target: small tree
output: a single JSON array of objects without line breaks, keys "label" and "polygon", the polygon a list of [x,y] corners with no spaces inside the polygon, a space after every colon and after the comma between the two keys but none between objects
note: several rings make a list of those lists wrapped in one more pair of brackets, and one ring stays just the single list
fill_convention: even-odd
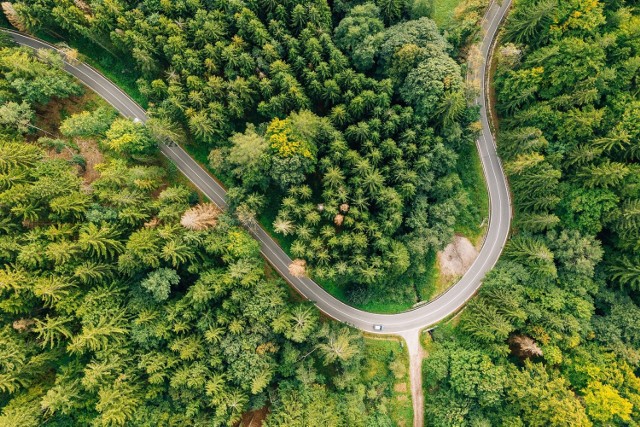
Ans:
[{"label": "small tree", "polygon": [[281,234],[286,235],[284,236],[291,234],[295,229],[295,225],[289,220],[281,217],[277,217],[273,224],[274,231]]},{"label": "small tree", "polygon": [[301,259],[295,259],[289,266],[289,272],[292,276],[297,277],[305,277],[306,275],[306,261]]},{"label": "small tree", "polygon": [[512,349],[519,357],[523,358],[538,357],[543,355],[543,351],[541,350],[533,339],[525,335],[515,335],[509,340]]},{"label": "small tree", "polygon": [[11,2],[2,2],[1,5],[4,13],[6,17],[10,24],[20,31],[27,31],[26,27],[23,23],[20,17],[14,8]]},{"label": "small tree", "polygon": [[164,301],[169,297],[171,286],[179,284],[180,278],[175,270],[167,268],[160,268],[148,274],[147,278],[141,282],[141,286],[151,293],[153,297],[156,301]]},{"label": "small tree", "polygon": [[120,118],[114,121],[109,129],[106,133],[107,138],[106,143],[110,149],[119,153],[131,156],[152,154],[158,146],[143,125],[127,119]]},{"label": "small tree", "polygon": [[214,227],[217,223],[218,217],[220,214],[220,209],[211,203],[200,204],[186,211],[183,215],[180,222],[182,226],[190,230],[199,231],[208,229]]},{"label": "small tree", "polygon": [[70,137],[78,137],[95,136],[104,134],[110,127],[117,115],[116,111],[107,107],[101,107],[91,112],[85,111],[73,115],[62,122],[60,130],[63,135]]}]

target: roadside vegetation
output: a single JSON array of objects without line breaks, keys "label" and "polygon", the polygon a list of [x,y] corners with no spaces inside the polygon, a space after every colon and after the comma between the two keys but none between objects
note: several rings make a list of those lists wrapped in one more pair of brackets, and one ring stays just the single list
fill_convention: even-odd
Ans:
[{"label": "roadside vegetation", "polygon": [[423,364],[427,425],[592,426],[635,426],[640,418],[640,379],[637,374],[640,363],[640,278],[638,202],[638,153],[640,105],[640,11],[636,2],[517,0],[506,23],[499,46],[495,81],[499,119],[498,146],[512,188],[515,210],[514,233],[499,264],[487,276],[477,298],[471,301],[459,317],[458,325],[443,325],[433,331],[434,342],[429,344],[430,357]]},{"label": "roadside vegetation", "polygon": [[401,339],[396,338],[366,337],[364,343],[366,358],[362,371],[362,377],[365,382],[373,384],[378,384],[382,387],[386,387],[389,392],[386,397],[391,417],[399,427],[411,427],[413,423],[413,412],[410,380],[409,375],[409,361],[406,347]]},{"label": "roadside vegetation", "polygon": [[436,23],[440,28],[446,28],[451,25],[454,20],[454,15],[457,8],[462,2],[461,0],[432,0],[432,17]]},{"label": "roadside vegetation", "polygon": [[453,48],[453,54],[458,57],[465,58],[469,48],[473,45],[473,42],[481,36],[480,28],[486,9],[490,4],[492,0],[433,0],[432,13],[433,18],[446,36],[446,38]]},{"label": "roadside vegetation", "polygon": [[330,321],[322,320],[311,304],[291,301],[284,283],[264,263],[257,244],[234,219],[200,198],[171,173],[158,155],[153,122],[147,127],[118,117],[111,108],[83,93],[83,87],[61,70],[62,60],[56,53],[14,48],[6,38],[0,35],[0,426],[111,426],[190,425],[230,426],[259,413],[267,426],[307,426],[310,419],[327,426],[390,426],[407,415],[395,399],[394,383],[386,381],[392,371],[401,382],[402,351],[384,352],[369,348],[361,334]]}]

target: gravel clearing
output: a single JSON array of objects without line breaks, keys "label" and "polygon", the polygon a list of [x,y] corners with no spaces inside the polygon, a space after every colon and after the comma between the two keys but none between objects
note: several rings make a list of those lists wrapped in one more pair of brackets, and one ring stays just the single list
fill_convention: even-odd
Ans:
[{"label": "gravel clearing", "polygon": [[468,239],[462,236],[455,236],[453,242],[446,246],[443,251],[438,252],[437,258],[440,269],[441,275],[446,278],[462,276],[466,272],[478,255],[478,251]]}]

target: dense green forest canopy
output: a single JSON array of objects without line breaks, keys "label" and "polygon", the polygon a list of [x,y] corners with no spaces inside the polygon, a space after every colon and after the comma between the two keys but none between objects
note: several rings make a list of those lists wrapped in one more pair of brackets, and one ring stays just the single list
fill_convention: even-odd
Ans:
[{"label": "dense green forest canopy", "polygon": [[61,58],[54,54],[12,48],[4,37],[0,38],[0,266],[0,425],[9,427],[64,426],[233,426],[245,412],[270,407],[266,426],[306,426],[310,418],[328,426],[391,426],[389,403],[392,394],[394,351],[380,355],[390,378],[383,376],[361,377],[365,364],[362,337],[345,327],[319,320],[318,312],[308,303],[291,302],[285,283],[266,267],[257,243],[233,219],[208,203],[199,203],[199,194],[179,183],[157,154],[157,146],[147,127],[117,117],[109,107],[95,106],[65,117],[61,124],[50,121],[59,105],[75,105],[82,88],[61,70]]},{"label": "dense green forest canopy", "polygon": [[30,0],[13,2],[17,21],[27,28],[84,38],[117,54],[134,57],[141,91],[149,100],[153,113],[185,125],[193,137],[196,150],[212,149],[209,159],[213,168],[231,187],[229,194],[231,208],[245,215],[267,218],[266,226],[283,237],[293,257],[307,260],[316,278],[365,287],[408,287],[425,277],[426,254],[450,242],[458,213],[467,209],[468,199],[455,172],[457,147],[474,142],[470,126],[476,119],[476,111],[466,107],[468,94],[460,67],[449,55],[451,47],[428,17],[430,2],[422,0],[340,0],[328,4],[325,0],[171,1],[146,0],[138,2],[111,1]]},{"label": "dense green forest canopy", "polygon": [[[362,342],[346,329],[322,323],[310,306],[290,302],[282,286],[259,258],[257,246],[233,219],[198,201],[189,189],[172,182],[155,157],[154,133],[99,108],[65,118],[56,137],[38,138],[36,114],[49,100],[79,94],[80,88],[58,71],[58,57],[3,48],[0,55],[1,142],[0,185],[0,315],[2,322],[0,372],[1,422],[10,425],[150,425],[229,424],[245,411],[270,405],[269,426],[305,426],[310,418],[322,425],[389,426],[389,382],[362,380]],[[450,47],[428,18],[423,2],[297,1],[77,1],[14,1],[15,21],[29,29],[81,37],[116,54],[130,55],[136,60],[139,85],[156,116],[184,124],[217,171],[231,182],[231,208],[254,217],[271,209],[274,230],[291,239],[291,254],[311,261],[315,276],[377,286],[421,280],[424,254],[448,241],[458,211],[466,202],[455,170],[457,148],[471,141],[475,113],[466,108],[466,90],[459,67],[449,57]],[[496,78],[498,145],[514,195],[514,234],[499,264],[487,277],[478,295],[455,322],[436,328],[424,370],[426,423],[435,426],[636,426],[640,419],[640,247],[638,144],[640,140],[640,11],[636,0],[516,0],[497,51]],[[78,137],[95,139],[106,155],[97,179],[86,182],[86,161],[74,144]],[[446,36],[459,49],[477,24],[477,12]]]},{"label": "dense green forest canopy", "polygon": [[640,170],[638,165],[640,141],[640,14],[637,1],[553,0],[517,0],[506,23],[497,55],[496,87],[499,131],[498,146],[512,189],[515,208],[515,231],[498,266],[487,276],[477,298],[468,305],[457,327],[447,326],[433,334],[436,343],[424,367],[428,426],[491,425],[518,426],[637,426],[640,419],[640,220]]}]

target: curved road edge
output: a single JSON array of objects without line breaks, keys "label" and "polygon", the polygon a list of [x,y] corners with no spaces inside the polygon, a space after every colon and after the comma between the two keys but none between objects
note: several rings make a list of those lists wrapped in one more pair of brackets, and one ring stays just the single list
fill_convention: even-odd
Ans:
[{"label": "curved road edge", "polygon": [[[290,258],[264,230],[258,226],[249,227],[250,233],[260,242],[263,255],[270,263],[298,292],[311,301],[328,316],[369,333],[405,335],[435,324],[455,312],[471,298],[480,286],[483,277],[497,262],[508,237],[511,215],[510,199],[506,181],[487,119],[485,77],[487,71],[482,69],[482,91],[478,99],[481,109],[482,132],[477,142],[490,198],[489,226],[485,240],[478,257],[464,276],[437,299],[412,310],[396,314],[383,314],[369,313],[350,306],[338,300],[309,278],[294,277],[289,272]],[[83,63],[66,62],[63,68],[108,102],[124,116],[144,122],[148,119],[145,110],[118,87],[93,68]],[[161,145],[160,149],[197,188],[213,202],[223,208],[227,207],[225,200],[226,190],[178,145]],[[490,20],[483,43],[482,53],[486,64],[499,25],[512,1],[505,0]],[[22,33],[3,29],[20,45],[36,49],[58,49],[54,46]],[[373,325],[383,325],[383,331],[373,331]]]}]

